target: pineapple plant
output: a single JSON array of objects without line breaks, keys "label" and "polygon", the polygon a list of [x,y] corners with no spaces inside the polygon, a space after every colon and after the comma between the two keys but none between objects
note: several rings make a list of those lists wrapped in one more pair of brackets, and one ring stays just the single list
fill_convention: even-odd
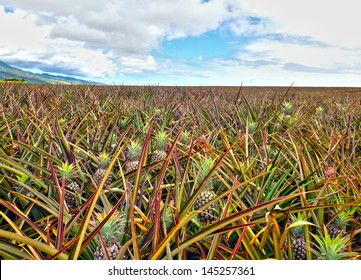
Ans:
[{"label": "pineapple plant", "polygon": [[129,145],[127,147],[126,155],[128,162],[127,160],[126,167],[126,171],[129,172],[130,172],[137,169],[139,164],[139,160],[141,151],[141,146],[140,146],[138,141],[131,141]]},{"label": "pineapple plant", "polygon": [[187,145],[190,139],[190,136],[188,131],[182,131],[182,132],[179,139],[181,143],[185,145],[186,143]]},{"label": "pineapple plant", "polygon": [[[124,225],[123,215],[122,217],[119,213],[114,213],[109,219],[102,227],[99,232],[101,239],[99,237],[99,241],[97,247],[94,253],[94,260],[113,260],[117,259],[118,254],[121,247],[119,240],[122,233],[118,229]],[[107,215],[104,213],[96,213],[96,220],[91,223],[93,230],[97,226],[104,220]]]},{"label": "pineapple plant", "polygon": [[128,118],[123,117],[119,119],[118,123],[119,127],[121,130],[125,130],[128,124]]},{"label": "pineapple plant", "polygon": [[249,121],[248,124],[248,129],[250,134],[251,132],[251,134],[255,132],[257,128],[258,125],[257,122]]},{"label": "pineapple plant", "polygon": [[[98,167],[96,171],[93,176],[95,184],[96,184],[98,187],[101,182],[103,178],[106,173],[107,169],[109,165],[110,158],[108,154],[106,153],[101,153],[98,158]],[[109,174],[104,185],[105,188],[109,187],[113,179],[113,175]]]},{"label": "pineapple plant", "polygon": [[66,204],[69,209],[73,209],[77,207],[78,206],[76,198],[81,192],[81,190],[78,184],[78,183],[73,180],[73,170],[74,166],[72,164],[64,163],[59,168],[59,172],[62,179],[63,180],[65,180],[65,190],[64,199]]},{"label": "pineapple plant", "polygon": [[[299,226],[295,226],[290,229],[291,233],[291,242],[294,260],[304,260],[306,257],[306,246],[305,231],[304,226],[300,225]],[[292,215],[291,218],[291,223],[295,223],[299,221],[304,221],[304,217],[300,214],[296,216]]]},{"label": "pineapple plant", "polygon": [[322,115],[324,111],[323,107],[321,106],[319,106],[316,108],[316,112],[318,115]]},{"label": "pineapple plant", "polygon": [[328,234],[329,234],[331,238],[335,238],[340,235],[341,236],[346,233],[346,228],[350,219],[350,214],[344,211],[342,212],[341,212],[333,219],[331,223],[328,224],[326,228],[327,228]]},{"label": "pineapple plant", "polygon": [[285,115],[289,115],[292,111],[292,104],[290,102],[286,102],[286,101],[282,103],[283,109]]},{"label": "pineapple plant", "polygon": [[151,156],[151,162],[153,162],[160,161],[165,159],[167,155],[166,151],[167,139],[167,134],[163,131],[159,131],[161,132],[158,132],[155,138],[155,149],[152,155]]},{"label": "pineapple plant", "polygon": [[[206,184],[205,188],[200,194],[196,200],[194,208],[197,210],[201,209],[205,205],[214,199],[216,195],[213,190],[213,183],[210,179]],[[219,207],[218,203],[214,203],[202,211],[198,216],[199,221],[205,224],[213,222],[217,220],[219,213]],[[205,159],[201,167],[200,173],[198,178],[198,182],[201,183],[210,171],[213,165],[213,160],[209,159]]]},{"label": "pineapple plant", "polygon": [[343,238],[339,235],[334,238],[331,237],[324,225],[324,236],[319,236],[312,234],[315,240],[315,249],[312,250],[316,257],[321,260],[344,260],[356,255],[354,252],[349,252],[346,248],[349,242],[348,238]]}]

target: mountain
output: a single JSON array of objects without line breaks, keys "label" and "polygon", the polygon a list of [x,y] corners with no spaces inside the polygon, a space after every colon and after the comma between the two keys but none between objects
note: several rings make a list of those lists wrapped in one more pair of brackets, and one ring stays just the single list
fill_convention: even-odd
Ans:
[{"label": "mountain", "polygon": [[15,78],[20,80],[24,80],[28,83],[49,84],[93,84],[91,85],[97,84],[101,84],[96,82],[79,79],[67,76],[54,75],[46,73],[39,74],[28,71],[25,71],[7,64],[0,60],[0,80]]},{"label": "mountain", "polygon": [[17,69],[1,61],[0,62],[0,68],[11,69]]}]

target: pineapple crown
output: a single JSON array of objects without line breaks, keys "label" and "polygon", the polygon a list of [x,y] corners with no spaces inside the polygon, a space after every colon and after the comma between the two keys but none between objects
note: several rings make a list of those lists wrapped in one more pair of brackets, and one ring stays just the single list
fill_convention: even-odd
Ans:
[{"label": "pineapple crown", "polygon": [[[115,243],[121,234],[120,230],[118,229],[124,225],[123,214],[122,216],[119,212],[115,212],[107,221],[102,227],[100,230],[100,233],[104,242],[107,244],[105,245],[111,245]],[[102,213],[95,213],[96,219],[97,220],[91,223],[94,228],[100,224],[107,216],[108,215],[104,212]]]},{"label": "pineapple crown", "polygon": [[190,138],[189,132],[187,131],[183,131],[181,134],[180,138],[180,142],[184,144],[188,142]]},{"label": "pineapple crown", "polygon": [[258,124],[256,122],[250,121],[248,123],[249,132],[252,133],[256,131]]},{"label": "pineapple crown", "polygon": [[71,180],[73,176],[73,168],[74,168],[73,164],[63,163],[62,164],[60,168],[59,166],[59,170],[60,176],[66,180]]},{"label": "pineapple crown", "polygon": [[283,109],[284,107],[284,111],[286,114],[290,113],[290,112],[292,108],[292,104],[290,102],[286,102],[286,101],[282,103]]},{"label": "pineapple crown", "polygon": [[343,212],[339,212],[333,221],[334,225],[337,227],[341,228],[346,226],[350,220],[352,215],[353,214],[346,211],[341,211]]},{"label": "pineapple crown", "polygon": [[121,119],[120,119],[118,123],[120,128],[123,129],[127,126],[128,122],[128,119],[127,118],[123,118]]},{"label": "pineapple crown", "polygon": [[128,158],[130,161],[134,161],[138,160],[141,152],[141,146],[140,146],[138,141],[136,139],[135,141],[131,141],[127,148],[126,154]]},{"label": "pineapple crown", "polygon": [[165,149],[167,142],[167,135],[164,131],[160,131],[156,134],[155,139],[155,148],[158,150],[165,150]]},{"label": "pineapple crown", "polygon": [[98,158],[99,164],[99,165],[101,168],[105,168],[108,167],[110,159],[109,154],[105,153],[101,153]]},{"label": "pineapple crown", "polygon": [[320,106],[316,108],[316,112],[319,114],[323,113],[324,110],[322,106]]},{"label": "pineapple crown", "polygon": [[[297,237],[301,237],[305,235],[305,230],[303,225],[298,225],[296,226],[295,226],[290,229],[293,236]],[[290,217],[292,224],[300,222],[305,222],[306,220],[303,214],[302,213],[298,213],[296,217],[296,215],[291,215]]]},{"label": "pineapple crown", "polygon": [[348,239],[340,236],[334,237],[336,238],[331,238],[325,226],[324,227],[324,232],[325,236],[320,237],[311,233],[315,240],[316,241],[315,246],[317,250],[311,250],[314,252],[318,259],[327,260],[339,260],[346,259],[354,255],[353,253],[345,251],[344,253],[343,249],[348,245]]}]

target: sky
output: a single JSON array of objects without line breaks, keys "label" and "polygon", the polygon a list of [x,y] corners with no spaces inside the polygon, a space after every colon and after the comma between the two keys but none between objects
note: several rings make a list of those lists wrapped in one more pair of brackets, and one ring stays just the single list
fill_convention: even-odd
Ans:
[{"label": "sky", "polygon": [[361,3],[357,0],[329,1],[315,0],[211,0],[207,1],[195,0],[75,0],[50,1],[42,0],[0,0],[0,60],[13,66],[40,73],[44,72],[78,77],[102,83],[120,85],[161,85],[180,86],[184,85],[217,86],[293,86],[361,86],[361,20],[360,14]]}]

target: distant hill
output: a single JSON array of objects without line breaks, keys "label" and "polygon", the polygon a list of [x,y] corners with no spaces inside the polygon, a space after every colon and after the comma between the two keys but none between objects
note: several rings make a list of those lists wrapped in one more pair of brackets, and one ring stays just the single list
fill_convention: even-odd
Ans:
[{"label": "distant hill", "polygon": [[1,61],[0,62],[0,80],[10,79],[15,78],[21,80],[23,80],[28,83],[49,84],[92,84],[92,85],[96,84],[100,84],[100,83],[79,79],[67,76],[53,75],[46,73],[39,74],[29,71],[25,71],[15,67],[9,65]]}]

